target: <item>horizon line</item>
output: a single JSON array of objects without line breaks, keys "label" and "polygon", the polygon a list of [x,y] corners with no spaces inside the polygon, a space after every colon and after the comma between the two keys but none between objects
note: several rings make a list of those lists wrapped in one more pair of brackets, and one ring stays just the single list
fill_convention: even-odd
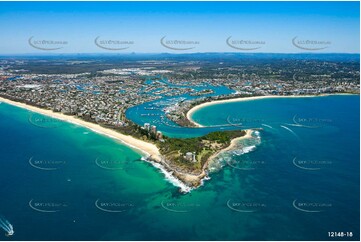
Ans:
[{"label": "horizon line", "polygon": [[52,53],[48,52],[49,53],[42,53],[38,52],[36,53],[0,53],[0,56],[18,56],[27,55],[27,56],[31,55],[35,56],[37,55],[41,56],[48,55],[52,56],[61,55],[166,55],[164,54],[171,55],[180,55],[203,54],[250,54],[254,55],[261,54],[275,54],[294,55],[301,54],[330,55],[335,54],[356,55],[360,55],[360,52],[189,52],[185,53],[163,52],[85,52],[81,53],[73,52]]}]

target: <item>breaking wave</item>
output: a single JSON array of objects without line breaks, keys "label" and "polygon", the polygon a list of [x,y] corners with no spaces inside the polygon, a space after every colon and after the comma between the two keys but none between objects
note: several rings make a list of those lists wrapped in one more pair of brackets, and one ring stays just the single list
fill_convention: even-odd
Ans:
[{"label": "breaking wave", "polygon": [[186,193],[190,192],[192,189],[192,188],[188,186],[181,181],[173,175],[173,172],[170,172],[166,170],[162,164],[155,162],[150,160],[145,157],[142,157],[141,160],[150,163],[155,167],[159,169],[164,175],[167,181],[174,185],[174,186],[179,187],[181,192]]},{"label": "breaking wave", "polygon": [[239,142],[233,149],[225,151],[221,153],[213,160],[209,166],[209,171],[212,172],[216,172],[226,165],[231,163],[239,157],[243,155],[251,152],[255,150],[261,143],[261,139],[260,132],[258,131],[253,131],[252,133],[252,137],[247,139],[241,140]]}]

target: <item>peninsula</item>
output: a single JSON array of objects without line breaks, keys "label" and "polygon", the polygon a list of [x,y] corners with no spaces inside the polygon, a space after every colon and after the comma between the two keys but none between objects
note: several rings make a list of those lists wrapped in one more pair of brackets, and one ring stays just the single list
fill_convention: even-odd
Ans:
[{"label": "peninsula", "polygon": [[[192,114],[198,109],[219,102],[228,102],[270,97],[311,96],[346,93],[359,93],[359,55],[344,55],[341,59],[326,55],[321,60],[312,55],[287,55],[275,54],[272,59],[267,55],[260,54],[255,58],[246,54],[231,53],[226,55],[222,54],[178,55],[160,55],[105,56],[101,58],[90,56],[75,56],[39,57],[19,57],[15,59],[9,57],[0,59],[0,101],[4,102],[61,120],[82,126],[122,142],[144,154],[144,159],[160,169],[171,180],[184,191],[200,186],[203,179],[207,177],[209,162],[221,152],[231,148],[240,137],[246,138],[251,136],[252,130],[241,130],[226,124],[219,129],[215,126],[202,131],[202,125],[192,120]],[[182,129],[191,132],[197,133],[197,137],[185,138],[173,134]],[[253,60],[240,62],[241,58]]]},{"label": "peninsula", "polygon": [[128,120],[124,121],[129,125],[121,127],[112,127],[96,123],[83,120],[81,118],[57,112],[1,97],[0,101],[18,107],[47,116],[84,127],[98,133],[120,141],[129,146],[142,152],[145,156],[144,160],[152,163],[156,163],[160,164],[162,170],[177,179],[177,184],[181,189],[181,191],[186,192],[201,185],[203,179],[207,177],[208,171],[208,163],[220,153],[225,150],[231,149],[238,140],[251,137],[252,130],[219,131],[213,132],[201,137],[180,139],[163,136],[159,139],[156,134]]}]

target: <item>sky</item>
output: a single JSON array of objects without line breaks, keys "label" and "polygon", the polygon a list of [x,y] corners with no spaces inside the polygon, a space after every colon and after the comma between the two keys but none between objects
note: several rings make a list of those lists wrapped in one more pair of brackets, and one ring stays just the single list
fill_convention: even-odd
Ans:
[{"label": "sky", "polygon": [[360,53],[360,2],[0,2],[0,54],[71,53],[188,53],[196,52],[295,53],[313,52],[318,53]]}]

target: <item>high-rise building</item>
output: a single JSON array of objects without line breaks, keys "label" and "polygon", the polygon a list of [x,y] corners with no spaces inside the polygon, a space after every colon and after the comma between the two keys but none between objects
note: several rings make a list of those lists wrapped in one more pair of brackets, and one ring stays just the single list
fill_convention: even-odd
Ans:
[{"label": "high-rise building", "polygon": [[148,131],[150,131],[150,124],[148,123],[144,123],[144,129]]},{"label": "high-rise building", "polygon": [[196,154],[197,153],[193,152],[192,157],[192,161],[195,162],[196,162]]},{"label": "high-rise building", "polygon": [[192,161],[193,157],[193,153],[191,152],[187,152],[185,156],[186,159],[190,161]]},{"label": "high-rise building", "polygon": [[154,125],[152,125],[151,128],[151,133],[156,134],[157,132],[157,127]]},{"label": "high-rise building", "polygon": [[163,137],[162,132],[161,131],[157,131],[156,139],[157,138],[158,139],[162,139]]},{"label": "high-rise building", "polygon": [[191,162],[197,162],[196,157],[196,152],[187,152],[184,157],[185,159]]}]

